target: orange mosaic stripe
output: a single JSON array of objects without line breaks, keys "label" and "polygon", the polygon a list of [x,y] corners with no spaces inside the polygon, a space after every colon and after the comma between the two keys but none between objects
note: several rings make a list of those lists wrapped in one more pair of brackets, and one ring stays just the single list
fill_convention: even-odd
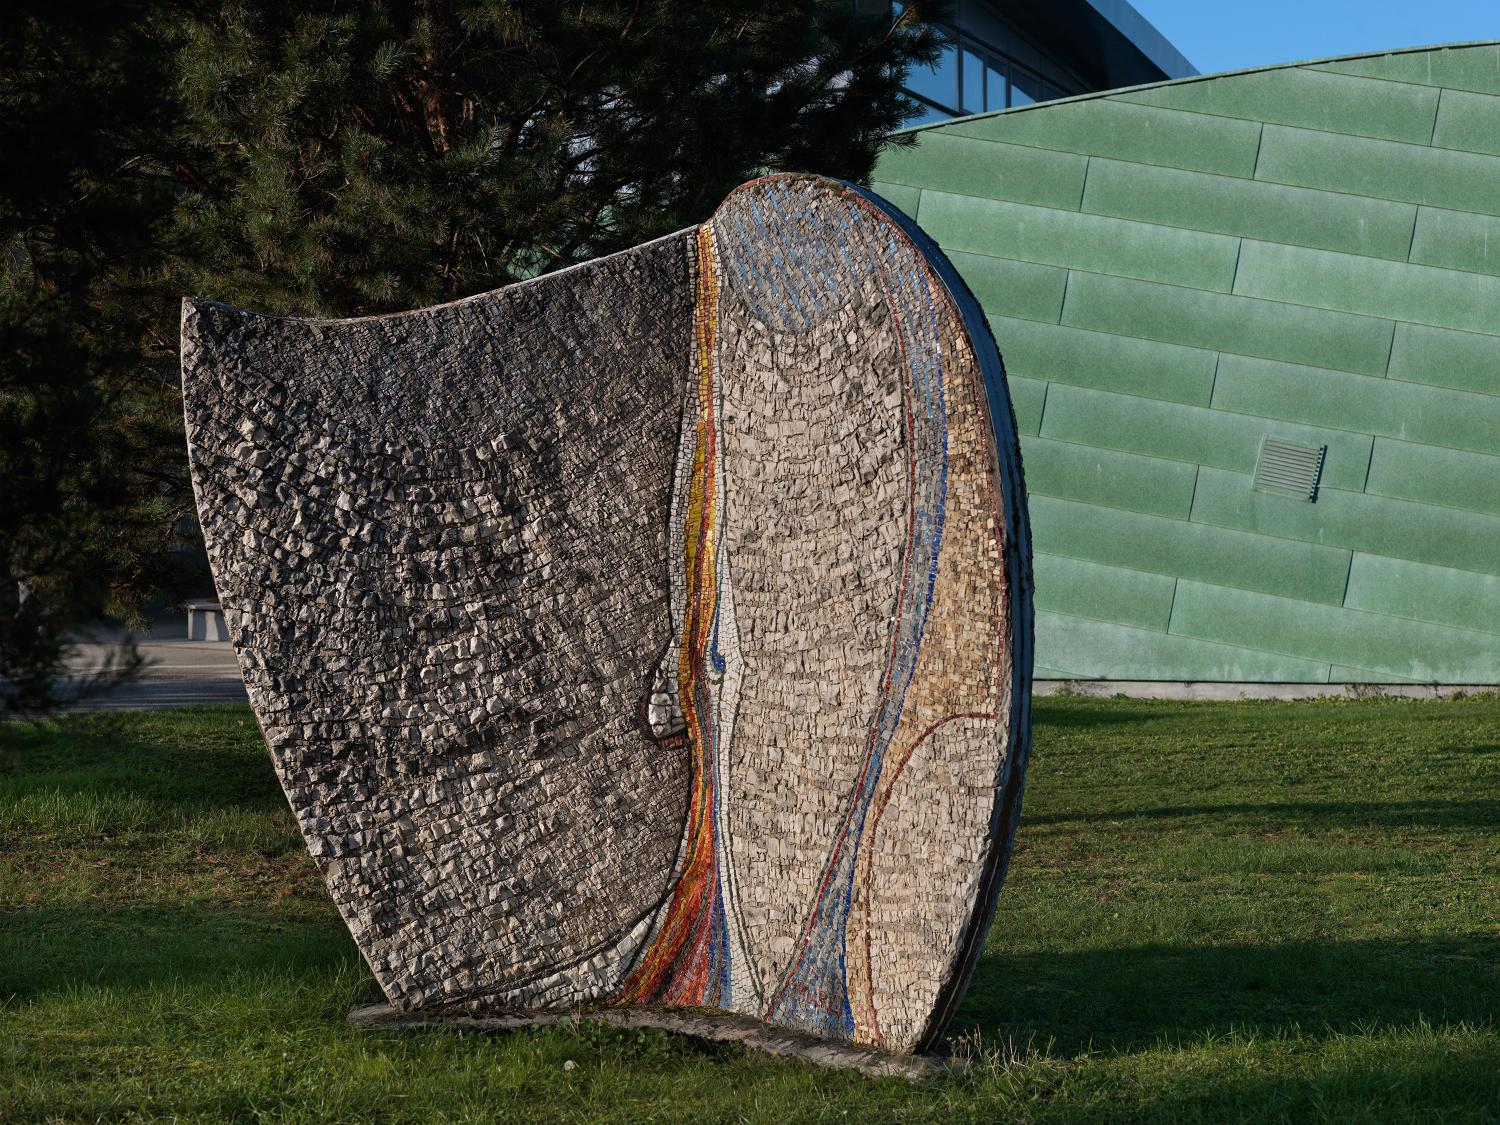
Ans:
[{"label": "orange mosaic stripe", "polygon": [[658,933],[614,998],[619,1002],[703,1004],[712,984],[714,935],[722,926],[715,827],[714,737],[706,664],[717,611],[717,420],[715,411],[718,286],[712,230],[706,223],[697,230],[695,350],[698,379],[696,445],[684,527],[683,556],[687,585],[678,667],[679,698],[692,757],[693,783],[689,809],[685,863]]}]

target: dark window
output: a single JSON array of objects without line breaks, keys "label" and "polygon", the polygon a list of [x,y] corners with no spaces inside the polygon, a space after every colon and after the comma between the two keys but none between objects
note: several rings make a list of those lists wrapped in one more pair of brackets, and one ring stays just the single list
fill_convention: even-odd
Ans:
[{"label": "dark window", "polygon": [[971,51],[965,49],[962,53],[962,110],[966,113],[979,113],[985,110],[984,85],[984,64],[980,57]]},{"label": "dark window", "polygon": [[1006,81],[1003,69],[998,69],[996,65],[988,65],[986,69],[986,110],[991,111],[1002,110],[1007,106],[1006,92]]},{"label": "dark window", "polygon": [[914,66],[907,73],[907,89],[928,101],[950,109],[956,108],[959,104],[958,89],[959,73],[958,48],[950,44],[944,47],[942,55],[931,67]]},{"label": "dark window", "polygon": [[1011,68],[1010,97],[1010,105],[1015,106],[1027,105],[1046,99],[1040,79],[1014,64]]},{"label": "dark window", "polygon": [[[987,50],[978,43],[950,32],[950,39],[938,61],[930,67],[913,67],[907,73],[906,90],[924,103],[921,115],[909,122],[909,126],[927,124],[957,115],[996,111],[1069,96],[1069,92],[1044,82],[1036,75],[999,54]],[[895,3],[892,9],[899,14],[903,5]]]}]

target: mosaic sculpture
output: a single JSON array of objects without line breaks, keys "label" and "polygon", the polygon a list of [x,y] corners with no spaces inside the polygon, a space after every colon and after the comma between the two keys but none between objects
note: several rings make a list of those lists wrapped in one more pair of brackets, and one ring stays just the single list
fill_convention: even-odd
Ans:
[{"label": "mosaic sculpture", "polygon": [[866,191],[824,178],[776,176],[737,188],[707,223],[620,254],[442,307],[350,321],[280,319],[195,300],[184,304],[183,369],[190,456],[210,558],[249,694],[289,800],[341,913],[393,1006],[406,1009],[518,1011],[620,1005],[716,1008],[834,1039],[911,1052],[939,1037],[977,959],[1010,851],[1028,748],[1031,633],[1029,546],[1015,427],[995,346],[976,307],[944,258],[906,218]]}]

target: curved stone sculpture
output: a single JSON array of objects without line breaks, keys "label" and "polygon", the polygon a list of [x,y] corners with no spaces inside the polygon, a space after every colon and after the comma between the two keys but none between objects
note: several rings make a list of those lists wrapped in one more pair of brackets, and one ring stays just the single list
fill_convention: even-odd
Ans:
[{"label": "curved stone sculpture", "polygon": [[1015,428],[996,349],[972,298],[924,236],[874,195],[837,181],[782,175],[737,188],[708,223],[608,258],[431,310],[341,322],[270,318],[203,301],[184,305],[183,364],[190,454],[209,554],[248,690],[290,802],[342,915],[393,1005],[517,1010],[628,1004],[724,1009],[826,1037],[909,1052],[938,1037],[977,958],[1010,850],[1029,741],[1031,613],[1028,534]]}]

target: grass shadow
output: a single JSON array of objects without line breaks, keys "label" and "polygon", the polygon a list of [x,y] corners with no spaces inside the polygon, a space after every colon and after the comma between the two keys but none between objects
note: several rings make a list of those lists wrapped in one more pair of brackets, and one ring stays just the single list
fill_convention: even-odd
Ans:
[{"label": "grass shadow", "polygon": [[1500,1076],[1492,1043],[1485,1035],[1433,1028],[1421,1023],[1362,1038],[1340,1037],[1331,1041],[1311,1073],[1271,1077],[1263,1074],[1205,1075],[1190,1068],[1175,1077],[1168,1092],[1130,1113],[1130,1120],[1190,1125],[1194,1123],[1336,1121],[1389,1125],[1394,1122],[1431,1123],[1458,1122],[1490,1123],[1500,1119]]},{"label": "grass shadow", "polygon": [[1331,828],[1371,828],[1494,829],[1500,822],[1500,798],[1471,798],[1462,800],[1428,799],[1417,800],[1228,802],[1175,805],[1095,811],[1074,811],[1028,815],[1024,819],[1027,826],[1149,821],[1181,821],[1200,817],[1223,821],[1238,817],[1260,818],[1286,828],[1298,822],[1322,831]]},{"label": "grass shadow", "polygon": [[1372,1023],[1384,1025],[1468,1023],[1492,1026],[1500,1021],[1500,934],[1477,933],[1443,940],[1314,942],[1202,946],[1160,945],[1024,955],[989,954],[981,960],[955,1024],[1020,1039],[1053,1040],[1058,1051],[1071,1056],[1089,1050],[1137,1050],[1163,1041],[1176,1042],[1246,1031],[1275,1032],[1292,1024],[1306,1030],[1349,1031]]},{"label": "grass shadow", "polygon": [[1033,717],[1037,730],[1042,733],[1051,728],[1066,730],[1084,730],[1128,724],[1144,724],[1159,719],[1178,716],[1140,701],[1132,701],[1132,706],[1123,708],[1114,700],[1090,700],[1069,696],[1054,696],[1039,698],[1034,706]]},{"label": "grass shadow", "polygon": [[358,958],[351,939],[329,903],[326,909],[190,907],[148,902],[112,909],[84,906],[10,912],[0,920],[0,1002],[33,1000],[44,995],[79,988],[148,988],[161,985],[202,984],[257,972],[297,975],[324,972]]}]

